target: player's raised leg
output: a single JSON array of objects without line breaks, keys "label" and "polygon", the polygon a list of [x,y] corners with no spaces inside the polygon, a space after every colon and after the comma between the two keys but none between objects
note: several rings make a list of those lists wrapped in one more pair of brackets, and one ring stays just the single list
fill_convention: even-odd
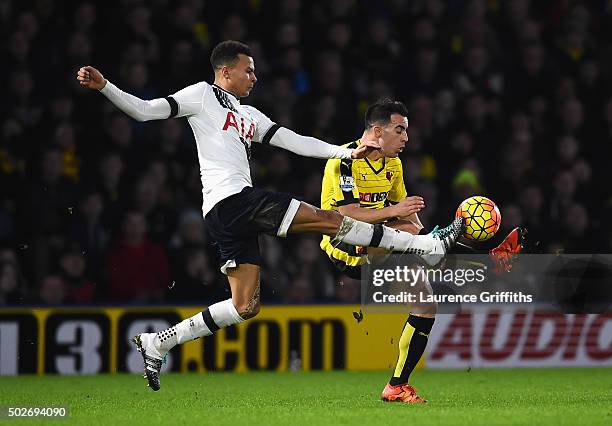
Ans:
[{"label": "player's raised leg", "polygon": [[457,218],[448,226],[433,233],[425,235],[415,235],[388,227],[382,224],[370,224],[350,218],[332,210],[322,210],[303,202],[302,202],[289,228],[289,232],[319,232],[333,237],[332,243],[344,243],[357,246],[380,247],[394,252],[415,254],[421,256],[428,264],[435,264],[439,262],[447,251],[454,245],[463,232],[465,226],[463,218]]}]

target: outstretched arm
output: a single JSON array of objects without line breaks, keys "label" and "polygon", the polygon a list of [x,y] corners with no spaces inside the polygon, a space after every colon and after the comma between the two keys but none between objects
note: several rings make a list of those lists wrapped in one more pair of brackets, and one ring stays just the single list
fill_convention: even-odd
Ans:
[{"label": "outstretched arm", "polygon": [[300,135],[286,128],[279,126],[264,114],[252,106],[245,105],[244,108],[248,110],[255,119],[257,124],[253,140],[262,144],[275,146],[283,148],[302,156],[330,159],[356,159],[365,157],[374,150],[380,150],[380,145],[378,140],[362,140],[360,146],[354,149],[350,149],[330,144],[315,138]]},{"label": "outstretched arm", "polygon": [[160,98],[147,101],[122,91],[110,82],[104,78],[102,74],[96,68],[89,66],[78,69],[77,78],[81,86],[94,90],[98,90],[111,101],[114,105],[127,114],[138,121],[144,121],[169,118],[171,114],[171,107],[168,99]]},{"label": "outstretched arm", "polygon": [[355,149],[350,149],[330,144],[315,138],[300,135],[284,127],[278,127],[272,131],[276,132],[268,140],[271,145],[283,148],[303,156],[319,158],[334,158],[351,159],[363,158],[374,150],[380,149],[379,141],[372,141],[362,140],[360,146]]},{"label": "outstretched arm", "polygon": [[416,226],[420,225],[417,212],[424,208],[425,204],[421,196],[412,196],[406,198],[398,203],[393,205],[378,209],[372,209],[361,207],[359,203],[354,203],[343,205],[338,207],[338,211],[342,214],[364,222],[375,224],[390,220],[399,218],[405,220],[413,222]]}]

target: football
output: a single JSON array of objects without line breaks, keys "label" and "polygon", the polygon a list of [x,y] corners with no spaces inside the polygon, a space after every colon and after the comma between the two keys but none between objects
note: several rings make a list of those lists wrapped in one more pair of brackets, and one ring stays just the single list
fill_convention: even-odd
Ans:
[{"label": "football", "polygon": [[485,241],[493,237],[499,228],[501,223],[501,214],[496,204],[491,200],[483,196],[473,196],[461,202],[456,211],[456,217],[463,216],[466,220],[466,229],[464,235],[467,239],[478,241]]}]

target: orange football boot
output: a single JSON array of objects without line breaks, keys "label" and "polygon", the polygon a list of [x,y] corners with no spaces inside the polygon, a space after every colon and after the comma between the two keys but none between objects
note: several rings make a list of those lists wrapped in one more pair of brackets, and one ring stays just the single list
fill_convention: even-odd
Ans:
[{"label": "orange football boot", "polygon": [[381,398],[383,401],[392,402],[417,403],[426,403],[427,401],[421,397],[417,395],[415,388],[407,384],[394,386],[387,384],[382,393]]},{"label": "orange football boot", "polygon": [[491,250],[489,254],[496,266],[493,271],[498,274],[510,272],[517,255],[522,251],[526,237],[527,231],[524,227],[518,227],[513,229],[499,245]]}]

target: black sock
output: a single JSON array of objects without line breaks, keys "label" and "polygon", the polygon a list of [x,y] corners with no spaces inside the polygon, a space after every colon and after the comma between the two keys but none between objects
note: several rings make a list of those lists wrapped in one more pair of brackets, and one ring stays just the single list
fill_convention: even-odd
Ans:
[{"label": "black sock", "polygon": [[389,383],[393,386],[408,383],[409,377],[423,354],[427,343],[429,334],[433,326],[435,319],[433,318],[421,317],[410,314],[404,326],[399,343],[399,354],[398,359],[394,373]]}]

